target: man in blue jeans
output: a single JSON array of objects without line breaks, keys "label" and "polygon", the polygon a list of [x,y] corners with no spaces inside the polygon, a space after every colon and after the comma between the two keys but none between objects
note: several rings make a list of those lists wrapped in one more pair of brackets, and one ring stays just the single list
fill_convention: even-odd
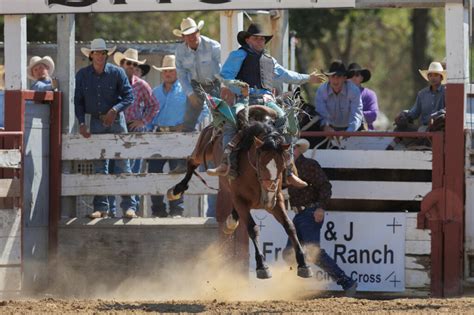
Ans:
[{"label": "man in blue jeans", "polygon": [[[293,220],[296,230],[298,238],[302,244],[312,254],[317,257],[309,257],[315,259],[315,264],[324,270],[335,281],[345,290],[348,295],[355,293],[357,286],[357,282],[349,277],[324,250],[320,248],[320,233],[324,219],[324,209],[332,194],[331,189],[332,187],[327,177],[319,164],[316,160],[307,158],[303,155],[310,145],[306,139],[301,139],[296,142],[294,151],[295,165],[302,180],[308,183],[307,187],[299,189],[289,186],[288,191],[290,198],[290,204],[295,210],[296,214]],[[286,261],[291,262],[293,248],[289,239],[283,254]]]},{"label": "man in blue jeans", "polygon": [[[82,53],[90,59],[91,65],[80,69],[76,75],[76,85],[74,99],[76,117],[79,122],[79,132],[84,138],[89,138],[91,134],[116,133],[128,133],[123,111],[132,104],[134,99],[131,86],[124,70],[111,64],[107,63],[107,59],[116,48],[107,48],[104,39],[94,39],[91,43],[91,48],[81,48]],[[108,174],[131,173],[129,160],[116,160],[114,170],[109,170],[109,160],[99,160],[94,162],[95,173]],[[94,212],[88,216],[93,218],[108,217],[109,205],[107,196],[94,196]],[[122,196],[121,207],[126,218],[136,217],[136,202],[134,196]],[[85,123],[85,113],[91,114],[90,126],[90,133]]]}]

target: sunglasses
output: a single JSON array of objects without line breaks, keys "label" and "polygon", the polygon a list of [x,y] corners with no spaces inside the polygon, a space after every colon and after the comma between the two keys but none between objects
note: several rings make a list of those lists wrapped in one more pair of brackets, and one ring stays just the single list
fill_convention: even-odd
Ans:
[{"label": "sunglasses", "polygon": [[137,67],[138,65],[138,63],[130,61],[127,60],[125,63],[128,67],[129,66],[133,65],[133,67]]}]

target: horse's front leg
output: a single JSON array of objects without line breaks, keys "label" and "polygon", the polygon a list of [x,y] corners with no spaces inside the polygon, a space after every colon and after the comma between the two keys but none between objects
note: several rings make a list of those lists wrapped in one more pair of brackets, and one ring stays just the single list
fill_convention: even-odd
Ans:
[{"label": "horse's front leg", "polygon": [[258,279],[268,279],[272,277],[271,273],[268,266],[264,262],[264,257],[260,250],[258,241],[259,231],[258,227],[255,222],[249,211],[249,221],[247,227],[249,236],[253,243],[255,251],[256,267],[256,273]]},{"label": "horse's front leg", "polygon": [[180,199],[183,193],[189,188],[188,184],[195,170],[199,165],[199,164],[194,163],[194,162],[192,158],[188,158],[187,163],[187,170],[184,179],[174,186],[167,191],[167,198],[171,201]]},{"label": "horse's front leg", "polygon": [[275,206],[271,212],[279,223],[283,226],[292,244],[295,251],[296,259],[298,267],[297,275],[303,278],[309,278],[313,276],[313,273],[310,267],[307,265],[304,251],[298,239],[295,227],[293,223],[289,218],[285,210],[283,198],[282,194],[280,192],[277,202]]},{"label": "horse's front leg", "polygon": [[229,235],[233,234],[239,225],[239,216],[235,208],[233,208],[231,214],[230,213],[226,219],[225,224],[223,231],[224,234]]},{"label": "horse's front leg", "polygon": [[236,201],[234,204],[239,217],[239,221],[247,227],[247,231],[249,236],[252,241],[255,251],[256,269],[257,279],[266,279],[271,278],[271,274],[268,267],[264,262],[264,257],[260,250],[258,242],[258,227],[252,217],[250,213],[250,207],[245,205],[241,202]]}]

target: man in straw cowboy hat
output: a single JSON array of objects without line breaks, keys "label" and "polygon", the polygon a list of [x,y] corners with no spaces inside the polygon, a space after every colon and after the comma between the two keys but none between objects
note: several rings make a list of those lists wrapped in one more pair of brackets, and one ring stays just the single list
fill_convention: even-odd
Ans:
[{"label": "man in straw cowboy hat", "polygon": [[419,69],[419,72],[424,79],[430,84],[418,92],[415,103],[411,109],[407,112],[402,112],[396,120],[404,120],[401,116],[405,116],[410,122],[419,118],[420,125],[425,126],[429,125],[431,114],[445,108],[445,86],[447,74],[440,62],[431,62],[427,70],[423,70]]},{"label": "man in straw cowboy hat", "polygon": [[367,128],[370,130],[374,130],[374,123],[377,117],[379,110],[378,104],[377,97],[376,93],[372,90],[368,88],[362,86],[362,83],[368,82],[371,78],[371,74],[370,70],[363,68],[357,63],[351,63],[348,68],[348,77],[359,89],[361,94],[361,98],[363,106],[363,111],[364,119],[367,124]]},{"label": "man in straw cowboy hat", "polygon": [[[307,251],[309,257],[335,281],[345,290],[348,295],[355,293],[357,286],[357,281],[350,278],[324,250],[320,248],[320,234],[324,221],[324,210],[327,206],[332,194],[332,185],[318,162],[315,160],[304,156],[310,145],[307,139],[299,139],[295,144],[294,149],[295,165],[302,179],[310,185],[299,190],[289,186],[288,191],[291,206],[296,214],[293,220],[294,225],[297,232],[298,238]],[[291,263],[293,258],[291,241],[288,239],[287,245],[283,252],[283,256],[287,262]]]},{"label": "man in straw cowboy hat", "polygon": [[[84,138],[89,138],[91,134],[116,133],[127,133],[127,128],[123,111],[133,103],[134,99],[132,87],[124,70],[107,62],[108,57],[114,52],[115,48],[108,48],[103,38],[93,39],[89,48],[81,48],[81,52],[92,61],[90,65],[79,70],[76,75],[76,84],[74,100],[75,108],[75,113],[79,123],[79,132]],[[93,218],[106,217],[109,211],[109,204],[107,196],[94,196],[94,212],[89,216]],[[125,217],[130,218],[135,217],[136,203],[134,196],[122,196],[121,206],[124,212]],[[131,173],[129,160],[115,160],[114,173]],[[110,174],[108,160],[94,161],[95,173]],[[90,126],[90,133],[85,123],[85,113],[91,115]]]},{"label": "man in straw cowboy hat", "polygon": [[[238,50],[232,51],[222,68],[220,75],[224,80],[233,81],[237,80],[246,84],[249,88],[244,90],[235,86],[229,86],[232,93],[236,94],[237,100],[234,109],[238,117],[244,121],[248,121],[248,104],[257,105],[265,105],[275,110],[278,116],[276,124],[280,131],[286,133],[286,118],[285,113],[277,104],[272,91],[274,81],[296,84],[313,83],[320,83],[322,79],[315,74],[301,74],[283,68],[265,49],[266,44],[272,39],[273,35],[265,32],[259,24],[251,24],[246,31],[238,32],[237,40],[241,46]],[[225,150],[222,162],[217,168],[207,170],[210,176],[222,176],[229,173],[237,174],[235,159],[236,153],[232,154],[233,148],[237,146],[239,139],[236,126],[230,123],[226,122],[224,129],[223,143]],[[291,172],[291,167],[287,167],[287,183],[299,187],[307,185]],[[224,95],[226,100],[233,97]]]},{"label": "man in straw cowboy hat", "polygon": [[362,111],[363,107],[360,95],[360,91],[358,87],[350,81],[347,80],[347,71],[343,61],[337,60],[332,62],[328,71],[323,73],[329,77],[328,82],[321,84],[316,93],[315,99],[316,109],[321,117],[320,125],[322,126],[323,131],[356,131],[361,128],[363,120],[363,115]]},{"label": "man in straw cowboy hat", "polygon": [[56,87],[51,77],[55,70],[55,66],[54,62],[50,56],[46,56],[42,57],[38,56],[33,56],[30,60],[27,68],[27,72],[28,78],[32,80],[33,82],[30,88],[31,90],[40,91],[52,91]]},{"label": "man in straw cowboy hat", "polygon": [[180,25],[180,29],[174,29],[173,34],[178,37],[182,38],[184,42],[178,45],[175,52],[176,58],[176,65],[177,75],[183,89],[189,100],[189,104],[184,119],[184,131],[193,131],[203,107],[206,98],[204,92],[216,97],[220,97],[220,83],[216,76],[220,73],[221,61],[220,59],[221,49],[220,43],[200,34],[200,31],[204,25],[204,21],[196,22],[192,18],[188,17],[183,19]]},{"label": "man in straw cowboy hat", "polygon": [[[183,124],[187,106],[187,98],[180,83],[177,78],[175,59],[175,55],[166,55],[163,59],[161,67],[153,66],[153,68],[161,73],[162,83],[153,89],[153,92],[160,104],[160,110],[153,120],[152,124],[154,129],[158,132],[170,132],[181,131],[183,128]],[[155,159],[148,161],[148,173],[163,173],[164,166],[168,161],[171,172],[179,168],[186,167],[186,159]],[[163,195],[151,195],[152,204],[151,208],[153,216],[160,217],[168,217]],[[183,205],[183,198],[182,196],[177,200],[169,200],[169,215],[173,217],[182,216],[184,208]]]}]

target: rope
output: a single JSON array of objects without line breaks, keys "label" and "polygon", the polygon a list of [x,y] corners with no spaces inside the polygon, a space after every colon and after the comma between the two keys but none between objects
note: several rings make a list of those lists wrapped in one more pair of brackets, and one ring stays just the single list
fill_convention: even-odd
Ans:
[{"label": "rope", "polygon": [[194,169],[193,174],[197,176],[206,187],[212,190],[219,191],[219,189],[208,185],[207,181],[195,170]]}]

